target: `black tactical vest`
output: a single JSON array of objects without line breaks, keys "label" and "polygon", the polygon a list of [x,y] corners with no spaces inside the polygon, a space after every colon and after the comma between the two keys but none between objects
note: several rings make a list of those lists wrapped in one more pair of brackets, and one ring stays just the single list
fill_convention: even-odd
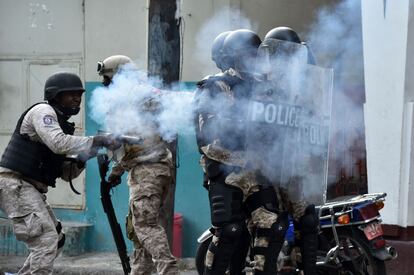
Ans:
[{"label": "black tactical vest", "polygon": [[[243,80],[237,77],[226,74],[211,77],[203,81],[198,83],[199,89],[208,89],[213,103],[212,107],[213,113],[217,112],[218,115],[210,121],[205,121],[203,128],[203,133],[197,133],[197,142],[200,147],[212,143],[215,139],[219,139],[223,147],[229,150],[243,150],[245,143],[245,117],[247,114],[247,110],[245,104],[238,104],[238,102],[246,102],[242,100],[247,98],[250,91],[249,82]],[[220,89],[216,84],[219,80],[227,84],[233,92],[236,99],[234,106],[229,107],[219,104],[219,110],[215,110],[213,105],[221,102],[218,97],[224,95]],[[196,124],[198,129],[201,126]],[[198,120],[194,122],[198,124]]]},{"label": "black tactical vest", "polygon": [[[20,134],[21,125],[25,116],[30,109],[39,104],[48,104],[43,102],[33,105],[23,113],[18,121],[16,128],[3,154],[0,162],[0,166],[18,172],[28,179],[32,179],[52,187],[55,187],[56,179],[62,175],[62,165],[65,159],[65,155],[56,154],[51,151],[46,145],[39,142],[31,141],[28,135],[24,134]],[[74,123],[70,123],[62,116],[57,113],[59,124],[65,134],[73,135],[74,131]]]}]

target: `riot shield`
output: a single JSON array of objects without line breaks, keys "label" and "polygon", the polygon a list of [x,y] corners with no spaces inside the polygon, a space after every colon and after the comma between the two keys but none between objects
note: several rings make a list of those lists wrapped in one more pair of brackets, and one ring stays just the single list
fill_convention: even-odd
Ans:
[{"label": "riot shield", "polygon": [[307,49],[304,45],[272,39],[268,41],[264,41],[259,49],[259,71],[264,77],[262,81],[258,81],[253,90],[249,106],[246,140],[247,156],[251,166],[264,176],[270,184],[289,190],[296,200],[304,200],[310,203],[319,204],[324,203],[326,195],[328,160],[330,117],[331,119],[331,103],[333,70],[307,64]]}]

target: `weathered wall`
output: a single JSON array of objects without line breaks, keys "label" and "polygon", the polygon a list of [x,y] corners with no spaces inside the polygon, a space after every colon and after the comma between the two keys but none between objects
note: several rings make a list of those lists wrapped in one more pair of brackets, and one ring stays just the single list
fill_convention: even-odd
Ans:
[{"label": "weathered wall", "polygon": [[414,198],[412,186],[413,162],[412,144],[413,136],[413,79],[411,75],[413,68],[413,55],[411,49],[413,41],[413,19],[409,16],[412,12],[412,1],[404,0],[400,1],[362,1],[362,7],[366,96],[365,114],[368,174],[369,192],[381,192],[385,191],[388,193],[386,205],[382,213],[385,223],[403,226],[414,225],[414,214],[409,210]]}]

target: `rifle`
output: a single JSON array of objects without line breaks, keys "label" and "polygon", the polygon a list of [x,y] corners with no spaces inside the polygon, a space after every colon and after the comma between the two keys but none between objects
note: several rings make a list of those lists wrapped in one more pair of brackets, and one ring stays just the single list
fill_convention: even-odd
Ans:
[{"label": "rifle", "polygon": [[101,180],[100,186],[101,200],[103,207],[108,219],[117,249],[121,262],[123,270],[125,275],[130,274],[131,270],[128,254],[127,253],[125,241],[122,232],[120,225],[117,220],[111,199],[110,191],[112,186],[106,181],[106,175],[108,171],[109,167],[110,160],[106,154],[99,154],[97,157],[99,169]]},{"label": "rifle", "polygon": [[143,144],[144,140],[143,138],[129,135],[117,135],[103,131],[104,130],[98,130],[98,135],[99,135],[105,136],[112,135],[114,139],[120,143],[124,144],[133,145],[139,145]]}]

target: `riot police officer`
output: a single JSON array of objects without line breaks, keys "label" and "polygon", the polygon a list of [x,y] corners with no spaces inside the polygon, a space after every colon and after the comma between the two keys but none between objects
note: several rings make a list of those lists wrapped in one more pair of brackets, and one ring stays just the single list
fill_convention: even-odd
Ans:
[{"label": "riot police officer", "polygon": [[[295,224],[295,235],[300,245],[302,257],[302,262],[305,275],[311,275],[316,274],[316,257],[318,241],[318,217],[315,211],[315,206],[302,199],[299,200],[295,195],[290,192],[286,186],[278,186],[278,190],[280,191],[283,205],[291,214],[293,216]],[[302,42],[297,33],[289,27],[278,27],[269,31],[262,42],[265,43],[269,40],[274,39],[291,42],[299,44],[306,45],[306,43]],[[315,59],[308,46],[307,49],[307,64],[315,64]]]},{"label": "riot police officer", "polygon": [[[175,170],[172,154],[167,143],[160,134],[155,121],[147,119],[143,128],[149,131],[145,133],[129,133],[127,134],[145,138],[142,145],[125,145],[118,149],[123,151],[111,170],[109,181],[113,184],[119,184],[123,173],[128,170],[129,202],[129,218],[127,222],[128,238],[134,242],[134,251],[131,258],[132,262],[131,274],[135,275],[142,274],[151,274],[155,264],[158,274],[178,274],[178,268],[176,259],[171,253],[164,224],[161,224],[160,215],[167,193],[174,183],[173,177]],[[103,78],[103,84],[108,87],[113,80],[114,75],[123,68],[127,71],[135,68],[133,62],[129,57],[122,55],[113,55],[98,63],[98,72]],[[157,99],[158,93],[144,97],[137,108],[144,115],[157,115],[160,105]]]},{"label": "riot police officer", "polygon": [[[52,274],[54,259],[58,256],[58,251],[63,245],[65,240],[61,224],[46,201],[46,193],[49,187],[55,187],[55,182],[58,177],[68,181],[79,175],[84,168],[84,161],[95,152],[98,147],[105,146],[111,148],[119,146],[111,137],[89,137],[73,136],[75,126],[67,120],[80,111],[81,97],[85,90],[79,77],[72,73],[60,72],[52,75],[46,80],[44,91],[44,99],[48,102],[42,102],[35,104],[29,108],[21,115],[11,139],[2,156],[0,164],[0,207],[12,221],[13,229],[17,239],[25,243],[30,252],[23,266],[17,274]],[[67,161],[66,155],[75,155],[80,154],[88,157],[79,159],[75,162]]]},{"label": "riot police officer", "polygon": [[[231,58],[225,54],[223,50],[224,39],[233,32],[227,31],[219,34],[213,41],[211,49],[211,59],[221,71],[221,72],[214,75],[205,77],[204,79],[198,82],[193,101],[194,106],[200,106],[200,100],[202,101],[204,96],[203,91],[207,81],[211,82],[215,79],[219,79],[224,76],[231,67]],[[230,261],[229,268],[230,274],[242,274],[245,267],[246,259],[250,243],[250,235],[245,223],[241,223],[241,235],[235,247]],[[196,139],[201,157],[200,163],[206,163],[206,157],[200,148],[205,146],[201,131],[199,119],[203,120],[203,114],[196,112],[194,119],[195,130],[196,134]],[[204,170],[204,175],[203,185],[208,191],[208,177]],[[206,135],[204,130],[204,136]],[[247,217],[243,217],[244,220]]]},{"label": "riot police officer", "polygon": [[255,81],[253,74],[257,50],[262,40],[253,32],[244,29],[234,31],[225,38],[223,45],[223,52],[231,65],[230,69],[220,76],[209,79],[200,87],[201,93],[198,107],[199,147],[204,156],[201,163],[208,177],[208,185],[212,223],[215,228],[215,234],[207,252],[205,274],[224,274],[230,262],[237,244],[243,237],[243,231],[246,215],[249,219],[249,228],[254,237],[252,252],[255,274],[275,274],[277,255],[282,244],[287,225],[284,219],[278,219],[277,198],[274,189],[261,185],[256,172],[249,169],[247,160],[244,155],[245,133],[244,124],[247,111],[245,103],[249,96]]},{"label": "riot police officer", "polygon": [[[214,77],[219,77],[223,75],[231,66],[230,61],[228,56],[224,54],[223,50],[223,46],[225,38],[232,32],[230,31],[226,31],[219,34],[214,40],[212,44],[211,53],[211,58],[215,63],[217,67],[221,72],[214,75],[209,75],[197,83],[197,88],[193,100],[193,104],[196,108],[200,104],[201,96],[203,90],[202,88],[206,83],[208,81],[212,81]],[[195,126],[196,140],[200,149],[203,145],[199,142],[203,142],[202,141],[199,125],[199,118],[201,118],[197,112],[194,118],[194,124]],[[206,175],[204,174],[204,185],[206,188],[207,180]],[[200,154],[204,155],[201,150],[199,150]]]}]

